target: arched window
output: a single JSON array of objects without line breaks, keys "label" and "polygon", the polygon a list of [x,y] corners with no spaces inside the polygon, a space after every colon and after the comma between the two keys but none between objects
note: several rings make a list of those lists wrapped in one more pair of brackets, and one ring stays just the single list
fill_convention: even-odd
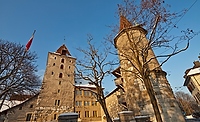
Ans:
[{"label": "arched window", "polygon": [[61,59],[61,63],[64,63],[64,59]]},{"label": "arched window", "polygon": [[60,73],[59,76],[59,78],[62,78],[62,75],[64,74]]},{"label": "arched window", "polygon": [[53,66],[55,66],[55,63],[53,63]]},{"label": "arched window", "polygon": [[60,69],[63,69],[64,65],[62,65],[61,64]]}]

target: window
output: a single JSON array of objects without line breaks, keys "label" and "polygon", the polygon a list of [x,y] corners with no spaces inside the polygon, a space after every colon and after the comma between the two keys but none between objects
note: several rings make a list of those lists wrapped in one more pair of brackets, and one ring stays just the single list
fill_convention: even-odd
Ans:
[{"label": "window", "polygon": [[56,58],[57,57],[53,58],[56,59]]},{"label": "window", "polygon": [[93,111],[93,117],[97,117],[97,111]]},{"label": "window", "polygon": [[198,100],[199,102],[200,100],[200,93],[198,92],[197,91],[196,97]]},{"label": "window", "polygon": [[55,66],[55,63],[53,63],[53,66]]},{"label": "window", "polygon": [[19,110],[22,110],[22,107],[19,107]]},{"label": "window", "polygon": [[55,104],[53,105],[57,105],[57,100],[55,100]]},{"label": "window", "polygon": [[62,65],[61,64],[60,69],[63,69],[64,66]]},{"label": "window", "polygon": [[60,89],[58,89],[58,93],[60,93]]},{"label": "window", "polygon": [[194,85],[191,81],[190,83],[191,87],[194,91],[195,87]]},{"label": "window", "polygon": [[57,116],[58,115],[54,114],[54,120],[56,120]]},{"label": "window", "polygon": [[61,59],[61,63],[64,63],[64,59]]},{"label": "window", "polygon": [[30,113],[29,112],[26,116],[26,121],[30,121],[31,119],[32,114]]},{"label": "window", "polygon": [[76,95],[78,95],[82,96],[82,90],[76,90],[75,94],[76,92]]},{"label": "window", "polygon": [[33,108],[33,104],[32,105],[31,103],[30,108]]},{"label": "window", "polygon": [[64,74],[60,73],[59,76],[59,78],[62,78],[62,75]]},{"label": "window", "polygon": [[67,51],[66,50],[62,50],[62,55],[66,55]]},{"label": "window", "polygon": [[192,92],[195,88],[192,82],[190,82],[187,87],[188,87],[189,90],[192,94]]},{"label": "window", "polygon": [[70,65],[69,68],[70,70]]},{"label": "window", "polygon": [[91,92],[91,95],[95,97],[96,97],[96,94],[93,92]]},{"label": "window", "polygon": [[84,96],[89,96],[89,93],[91,92],[84,90]]},{"label": "window", "polygon": [[60,105],[60,100],[55,100],[55,104],[53,105],[58,106]]},{"label": "window", "polygon": [[59,99],[57,105],[59,106],[60,105],[60,101]]},{"label": "window", "polygon": [[90,102],[88,101],[84,101],[84,106],[89,106],[90,104]]},{"label": "window", "polygon": [[82,106],[82,101],[76,101],[76,106]]},{"label": "window", "polygon": [[55,72],[50,73],[53,75],[54,73]]},{"label": "window", "polygon": [[77,114],[78,112],[78,118],[80,118],[80,111],[76,111]]},{"label": "window", "polygon": [[89,117],[89,111],[85,111],[85,117]]},{"label": "window", "polygon": [[59,81],[59,85],[61,85],[61,81]]},{"label": "window", "polygon": [[92,106],[97,106],[97,101],[92,101]]}]

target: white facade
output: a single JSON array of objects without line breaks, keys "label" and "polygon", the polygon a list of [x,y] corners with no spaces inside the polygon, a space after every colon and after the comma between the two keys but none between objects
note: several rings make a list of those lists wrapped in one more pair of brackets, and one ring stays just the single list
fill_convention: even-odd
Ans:
[{"label": "white facade", "polygon": [[193,68],[188,69],[186,70],[184,78],[185,78],[184,86],[187,86],[188,89],[199,105],[200,103],[200,63],[199,61],[195,61],[194,64]]}]

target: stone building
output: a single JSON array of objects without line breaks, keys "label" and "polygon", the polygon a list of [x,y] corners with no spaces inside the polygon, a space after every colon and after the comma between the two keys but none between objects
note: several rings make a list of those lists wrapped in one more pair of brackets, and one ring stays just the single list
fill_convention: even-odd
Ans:
[{"label": "stone building", "polygon": [[36,95],[22,103],[10,108],[10,109],[5,110],[1,112],[0,113],[0,122],[19,122],[30,121],[32,116],[32,114],[36,106],[38,95],[37,93]]},{"label": "stone building", "polygon": [[[48,55],[46,68],[41,89],[39,93],[21,104],[4,111],[0,112],[0,122],[8,121],[9,122],[23,121],[42,122],[56,122],[58,117],[62,113],[71,112],[75,112],[79,113],[79,120],[83,122],[96,122],[105,121],[104,115],[99,104],[93,95],[93,90],[95,93],[95,87],[93,86],[75,85],[74,73],[75,71],[75,63],[76,59],[72,56],[64,44],[55,52],[49,52]],[[126,113],[133,114],[132,116],[148,116],[152,122],[156,122],[154,110],[150,96],[147,90],[146,83],[138,77],[134,65],[138,68],[137,63],[133,57],[132,51],[141,49],[148,44],[148,40],[146,38],[147,31],[140,26],[134,26],[125,18],[121,16],[120,25],[120,30],[114,39],[115,47],[117,48],[120,61],[120,67],[113,71],[113,75],[116,77],[115,82],[117,88],[107,95],[106,100],[108,110],[112,119],[117,118],[119,113],[124,114]],[[185,121],[180,109],[174,96],[171,88],[166,78],[166,74],[159,66],[159,64],[156,58],[147,63],[150,70],[150,76],[148,77],[151,88],[151,92],[155,98],[160,113],[162,118],[163,122],[183,122]],[[153,50],[149,47],[148,52],[147,59],[150,59],[155,56]],[[138,60],[142,60],[141,55],[138,55]],[[129,56],[129,60],[128,60],[123,56]],[[131,38],[134,42],[129,41],[131,36]],[[130,49],[134,44],[135,48]]]},{"label": "stone building", "polygon": [[[147,47],[148,41],[146,37],[147,31],[139,25],[134,27],[125,17],[121,16],[120,19],[120,29],[119,33],[115,36],[114,42],[115,46],[118,51],[118,54],[120,62],[120,68],[114,73],[118,75],[115,80],[116,84],[122,87],[124,91],[125,97],[124,101],[129,111],[133,111],[134,116],[149,116],[151,121],[155,122],[156,120],[153,104],[150,98],[151,97],[155,97],[155,101],[152,101],[157,102],[158,110],[161,116],[162,122],[174,122],[176,121],[183,122],[185,121],[181,111],[178,105],[169,83],[166,78],[166,72],[162,71],[156,58],[154,58],[148,62],[148,65],[146,65],[149,69],[150,73],[148,85],[149,89],[153,95],[151,96],[148,91],[146,86],[147,82],[144,82],[141,77],[138,70],[135,69],[144,68],[145,65],[141,64],[144,59],[141,52]],[[149,47],[146,60],[148,60],[155,56],[153,50]]]},{"label": "stone building", "polygon": [[75,85],[74,78],[75,62],[76,58],[72,57],[65,45],[63,45],[55,52],[50,52],[49,51],[47,60],[46,69],[43,80],[41,89],[39,93],[32,98],[14,107],[2,112],[1,114],[1,118],[2,122],[3,120],[11,122],[22,121],[38,121],[36,122],[56,121],[58,117],[59,114],[66,112],[73,112],[74,108],[74,83]]},{"label": "stone building", "polygon": [[0,112],[0,122],[8,121],[9,122],[17,122],[15,121],[21,122],[27,121],[34,122],[57,122],[58,116],[63,113],[71,112],[75,112],[79,113],[79,122],[99,122],[102,120],[102,116],[100,104],[96,100],[94,96],[91,91],[95,92],[96,88],[92,85],[76,85],[74,76],[75,68],[75,64],[76,58],[72,57],[66,46],[62,45],[56,52],[49,52],[47,60],[46,69],[43,80],[40,92],[34,96],[22,103],[4,111]]},{"label": "stone building", "polygon": [[111,118],[114,120],[115,119],[119,118],[119,114],[118,116],[119,112],[120,112],[124,110],[126,110],[126,106],[123,105],[122,100],[123,102],[122,96],[123,98],[123,90],[119,87],[116,88],[107,95],[106,96],[106,105]]},{"label": "stone building", "polygon": [[184,86],[187,86],[188,89],[199,105],[200,103],[200,63],[199,61],[195,61],[194,64],[195,65],[191,68],[186,70],[185,73],[184,77],[185,79]]},{"label": "stone building", "polygon": [[43,121],[56,120],[59,114],[66,112],[73,112],[74,106],[74,84],[75,84],[74,80],[75,58],[71,56],[70,52],[68,50],[65,45],[63,45],[55,52],[49,52],[48,55],[46,69],[43,80],[42,86],[37,100],[37,104],[34,112],[33,113],[33,119],[35,118],[37,122]]}]

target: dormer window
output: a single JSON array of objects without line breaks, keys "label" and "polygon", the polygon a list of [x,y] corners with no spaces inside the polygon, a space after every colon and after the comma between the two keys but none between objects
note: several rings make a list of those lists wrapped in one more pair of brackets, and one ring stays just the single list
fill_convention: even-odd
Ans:
[{"label": "dormer window", "polygon": [[62,55],[66,55],[67,50],[66,52],[66,50],[62,50],[61,56]]},{"label": "dormer window", "polygon": [[58,48],[60,49],[57,49],[56,53],[59,53],[61,55],[70,55],[68,56],[72,55],[70,53],[64,44],[60,47]]}]

